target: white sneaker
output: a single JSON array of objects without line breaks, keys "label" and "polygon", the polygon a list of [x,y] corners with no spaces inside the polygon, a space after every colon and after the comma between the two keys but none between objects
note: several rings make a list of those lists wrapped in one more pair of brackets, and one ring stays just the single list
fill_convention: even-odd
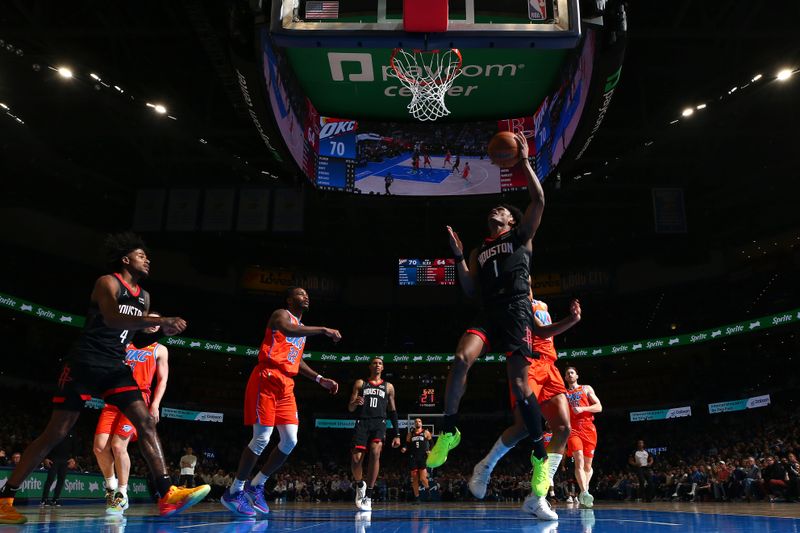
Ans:
[{"label": "white sneaker", "polygon": [[357,508],[361,509],[361,501],[364,499],[366,491],[366,483],[362,480],[361,482],[356,484],[355,489],[355,497],[354,501]]},{"label": "white sneaker", "polygon": [[568,496],[566,503],[570,504],[574,503],[573,497],[572,496]]},{"label": "white sneaker", "polygon": [[469,479],[468,486],[470,491],[475,498],[482,499],[485,497],[488,484],[491,472],[485,464],[481,462],[475,465],[471,478]]},{"label": "white sneaker", "polygon": [[371,511],[372,509],[371,502],[371,498],[369,497],[364,497],[361,501],[359,507],[360,511]]},{"label": "white sneaker", "polygon": [[522,507],[523,512],[531,514],[540,520],[554,521],[558,520],[558,516],[552,509],[549,503],[545,497],[538,497],[531,493],[524,501]]},{"label": "white sneaker", "polygon": [[594,497],[587,491],[581,493],[578,498],[580,504],[587,508],[593,508],[593,503]]}]

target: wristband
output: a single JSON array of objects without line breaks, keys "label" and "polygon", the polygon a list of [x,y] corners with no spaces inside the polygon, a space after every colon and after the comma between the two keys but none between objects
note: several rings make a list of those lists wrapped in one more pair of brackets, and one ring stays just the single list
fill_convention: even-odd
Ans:
[{"label": "wristband", "polygon": [[315,379],[316,383],[320,383],[320,382],[323,378],[324,377],[320,374],[318,374]]},{"label": "wristband", "polygon": [[465,260],[463,255],[458,255],[454,258],[456,262],[456,264],[457,264]]}]

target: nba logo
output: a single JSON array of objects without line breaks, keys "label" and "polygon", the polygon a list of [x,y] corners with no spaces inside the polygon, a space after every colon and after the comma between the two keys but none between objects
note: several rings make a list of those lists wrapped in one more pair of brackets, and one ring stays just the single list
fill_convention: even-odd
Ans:
[{"label": "nba logo", "polygon": [[543,21],[547,19],[547,13],[546,0],[528,0],[529,15],[529,19],[533,21]]}]

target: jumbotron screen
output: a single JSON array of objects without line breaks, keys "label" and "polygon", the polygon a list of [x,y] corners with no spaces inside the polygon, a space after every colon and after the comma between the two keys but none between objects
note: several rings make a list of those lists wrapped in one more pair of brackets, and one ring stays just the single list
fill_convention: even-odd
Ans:
[{"label": "jumbotron screen", "polygon": [[403,259],[399,259],[398,280],[400,286],[420,286],[455,285],[456,276],[455,267],[455,261],[453,258],[441,259]]},{"label": "jumbotron screen", "polygon": [[286,63],[276,51],[265,32],[262,36],[264,73],[270,104],[283,139],[300,169],[317,188],[363,194],[420,196],[494,194],[527,189],[525,177],[519,169],[501,169],[490,162],[486,152],[489,140],[499,131],[523,132],[527,138],[531,162],[540,180],[544,180],[561,158],[575,133],[586,101],[591,79],[595,46],[594,33],[587,34],[579,54],[570,62],[567,76],[531,115],[490,121],[485,120],[462,123],[421,124],[410,119],[408,123],[386,122],[340,117],[323,116],[303,93]]}]

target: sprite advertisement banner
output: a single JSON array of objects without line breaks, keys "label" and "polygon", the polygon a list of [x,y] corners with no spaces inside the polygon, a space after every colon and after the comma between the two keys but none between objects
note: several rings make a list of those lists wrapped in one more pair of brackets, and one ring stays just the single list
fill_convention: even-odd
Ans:
[{"label": "sprite advertisement banner", "polygon": [[708,404],[708,409],[710,414],[739,411],[744,410],[769,406],[771,402],[770,394],[758,396],[739,400],[723,402]]},{"label": "sprite advertisement banner", "polygon": [[201,412],[178,409],[170,408],[161,408],[161,415],[163,418],[167,418],[205,422],[212,422],[223,423],[223,413],[209,412]]},{"label": "sprite advertisement banner", "polygon": [[[99,474],[68,473],[61,496],[62,499],[95,499],[99,502],[105,499],[105,488],[103,476]],[[29,476],[22,485],[17,493],[17,498],[41,498],[47,477],[47,471],[36,471]],[[131,500],[136,501],[151,501],[151,494],[145,479],[140,477],[131,477],[129,481],[128,493]],[[0,471],[0,488],[6,483],[13,469],[2,467]],[[52,485],[51,490],[55,487],[55,480]]]},{"label": "sprite advertisement banner", "polygon": [[631,422],[635,422],[655,420],[661,420],[691,416],[691,406],[684,406],[686,407],[670,408],[670,409],[646,411],[630,412],[630,418]]},{"label": "sprite advertisement banner", "polygon": [[[390,61],[392,50],[376,48],[339,49],[321,48],[287,48],[286,52],[292,69],[306,95],[322,115],[344,118],[353,117],[407,121],[411,93],[391,74]],[[447,106],[451,113],[448,119],[494,120],[498,117],[513,117],[532,114],[558,81],[568,50],[514,49],[478,49],[462,49],[462,74],[456,78],[446,97]],[[263,47],[271,46],[263,35]]]},{"label": "sprite advertisement banner", "polygon": [[[696,332],[664,337],[625,342],[609,345],[569,349],[557,352],[560,358],[583,358],[643,352],[689,346],[769,329],[776,327],[800,322],[800,308]],[[453,354],[432,353],[412,354],[378,353],[352,354],[315,352],[305,352],[303,356],[304,360],[343,363],[367,363],[374,357],[381,357],[386,363],[446,363],[453,360]],[[0,293],[0,306],[57,323],[82,327],[85,318],[54,310],[14,297]],[[257,356],[259,348],[229,343],[185,337],[165,337],[158,341],[165,345],[231,355],[250,356]],[[505,362],[505,357],[500,354],[486,354],[478,362],[493,363]]]}]

